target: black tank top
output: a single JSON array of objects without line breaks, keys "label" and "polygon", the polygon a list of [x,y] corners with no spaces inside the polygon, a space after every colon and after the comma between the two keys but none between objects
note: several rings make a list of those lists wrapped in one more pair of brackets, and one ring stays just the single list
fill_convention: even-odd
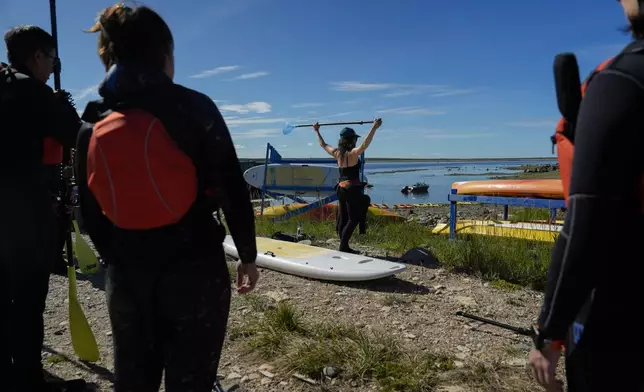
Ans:
[{"label": "black tank top", "polygon": [[339,167],[340,181],[351,180],[358,180],[360,177],[360,170],[361,162],[362,161],[358,160],[357,164],[353,166],[345,167]]}]

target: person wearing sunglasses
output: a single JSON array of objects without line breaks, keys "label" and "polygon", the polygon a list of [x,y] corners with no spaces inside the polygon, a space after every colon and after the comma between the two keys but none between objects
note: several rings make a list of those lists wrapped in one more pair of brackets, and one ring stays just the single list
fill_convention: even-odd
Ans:
[{"label": "person wearing sunglasses", "polygon": [[58,62],[54,38],[38,26],[19,26],[8,31],[4,36],[9,64],[0,64],[0,115],[2,135],[0,146],[0,173],[3,210],[0,220],[0,327],[0,378],[4,389],[10,392],[72,390],[85,387],[83,380],[76,380],[65,385],[46,384],[40,357],[44,335],[43,315],[52,265],[57,255],[57,226],[46,165],[44,149],[48,139],[67,149],[74,146],[81,121],[75,109],[64,97],[63,92],[54,92],[46,83]]}]

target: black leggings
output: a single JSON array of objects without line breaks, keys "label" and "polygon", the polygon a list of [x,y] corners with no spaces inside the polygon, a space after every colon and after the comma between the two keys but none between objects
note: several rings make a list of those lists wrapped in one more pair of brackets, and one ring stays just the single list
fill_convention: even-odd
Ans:
[{"label": "black leggings", "polygon": [[226,331],[231,297],[230,280],[221,244],[216,244],[203,251],[197,251],[187,259],[178,259],[165,269],[136,267],[130,264],[108,265],[106,288],[109,312],[113,333],[115,372],[114,392],[157,392],[161,384],[162,374],[165,370],[165,387],[168,392],[190,391],[199,392],[211,392],[215,382]]},{"label": "black leggings", "polygon": [[339,204],[339,212],[336,224],[336,230],[340,238],[340,245],[339,250],[344,251],[349,250],[349,241],[354,231],[358,225],[364,218],[364,206],[362,188],[358,186],[352,186],[347,188],[338,187],[337,192]]},{"label": "black leggings", "polygon": [[41,353],[44,336],[44,321],[43,317],[48,291],[49,276],[54,252],[54,218],[49,200],[46,196],[32,203],[22,198],[12,199],[9,194],[7,205],[0,220],[0,308],[0,369],[1,391],[22,392],[41,391],[44,387],[44,380],[41,362]]}]

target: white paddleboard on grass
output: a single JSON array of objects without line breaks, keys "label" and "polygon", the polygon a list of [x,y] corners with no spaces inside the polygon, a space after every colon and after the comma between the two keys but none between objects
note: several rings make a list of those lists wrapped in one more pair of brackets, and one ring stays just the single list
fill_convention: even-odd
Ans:
[{"label": "white paddleboard on grass", "polygon": [[[268,165],[266,186],[307,187],[332,188],[339,182],[339,170],[337,166],[331,165],[297,164],[282,164],[277,163]],[[245,171],[244,176],[245,181],[250,185],[255,187],[261,189],[264,183],[264,175],[265,165],[257,165]],[[295,195],[303,197],[327,197],[335,192],[332,190],[323,190],[313,189],[308,191],[296,190],[269,190],[270,192],[287,195]],[[365,175],[365,182],[368,180]]]},{"label": "white paddleboard on grass", "polygon": [[[334,250],[313,246],[261,237],[256,237],[258,254],[256,261],[257,265],[261,267],[285,273],[315,279],[334,281],[362,281],[378,279],[397,274],[405,270],[405,265],[371,257],[341,252]],[[227,235],[223,243],[225,252],[232,257],[239,258],[232,236]]]}]

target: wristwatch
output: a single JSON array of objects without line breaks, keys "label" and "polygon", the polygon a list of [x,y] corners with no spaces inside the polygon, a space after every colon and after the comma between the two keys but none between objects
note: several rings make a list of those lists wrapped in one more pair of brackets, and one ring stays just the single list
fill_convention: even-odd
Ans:
[{"label": "wristwatch", "polygon": [[540,333],[539,326],[535,324],[533,327],[534,335],[533,341],[536,349],[540,351],[547,347],[552,347],[556,349],[561,349],[564,345],[564,340],[554,340],[545,337]]}]

